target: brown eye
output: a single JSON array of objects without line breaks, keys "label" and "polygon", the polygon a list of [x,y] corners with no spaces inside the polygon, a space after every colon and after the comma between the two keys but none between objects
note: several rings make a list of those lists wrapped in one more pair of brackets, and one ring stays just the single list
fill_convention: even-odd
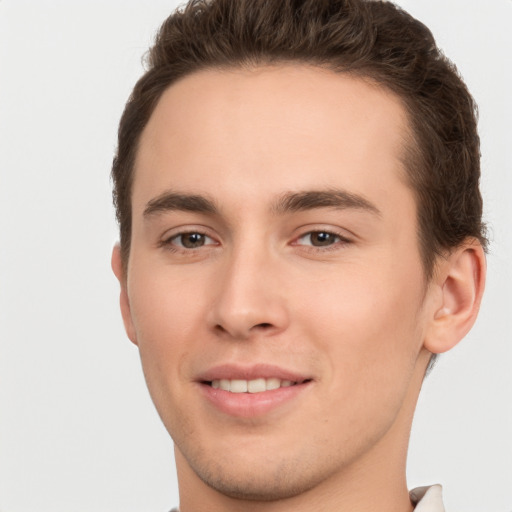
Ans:
[{"label": "brown eye", "polygon": [[198,233],[189,233],[181,235],[182,245],[186,248],[195,248],[203,246],[205,242],[205,235]]},{"label": "brown eye", "polygon": [[182,233],[172,238],[171,242],[173,245],[187,249],[194,249],[202,247],[213,242],[210,237],[198,232],[191,232],[189,233]]},{"label": "brown eye", "polygon": [[298,241],[299,245],[309,245],[315,247],[327,247],[342,241],[341,237],[333,233],[328,232],[324,231],[314,231],[306,234],[299,238]]},{"label": "brown eye", "polygon": [[309,234],[311,245],[316,246],[327,246],[331,245],[339,240],[338,236],[331,233],[325,232],[313,232]]}]

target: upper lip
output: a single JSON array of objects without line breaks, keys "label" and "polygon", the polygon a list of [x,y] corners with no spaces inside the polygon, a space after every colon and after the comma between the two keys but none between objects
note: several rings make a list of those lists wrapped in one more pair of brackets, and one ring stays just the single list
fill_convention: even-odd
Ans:
[{"label": "upper lip", "polygon": [[213,367],[199,374],[197,380],[200,382],[210,382],[214,380],[227,379],[232,379],[251,380],[259,378],[276,378],[282,380],[286,380],[294,382],[303,382],[307,380],[311,380],[311,377],[303,373],[287,369],[271,364],[254,364],[249,366],[229,364],[221,364]]}]

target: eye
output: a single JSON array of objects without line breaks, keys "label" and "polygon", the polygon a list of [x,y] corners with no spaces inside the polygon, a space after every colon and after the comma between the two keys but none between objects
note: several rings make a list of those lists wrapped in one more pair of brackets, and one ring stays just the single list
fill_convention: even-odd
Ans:
[{"label": "eye", "polygon": [[214,240],[203,233],[197,232],[190,232],[186,233],[181,233],[174,236],[169,239],[164,243],[167,245],[176,246],[185,249],[196,249],[202,247],[206,245],[211,245],[216,244]]},{"label": "eye", "polygon": [[336,234],[326,231],[312,231],[298,238],[297,243],[299,245],[310,245],[314,247],[324,247],[331,246],[338,243],[343,242],[348,242],[347,240]]}]

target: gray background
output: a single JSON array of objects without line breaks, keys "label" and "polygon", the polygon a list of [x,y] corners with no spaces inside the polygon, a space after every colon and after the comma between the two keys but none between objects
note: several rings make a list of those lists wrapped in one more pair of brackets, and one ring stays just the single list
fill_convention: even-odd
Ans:
[{"label": "gray background", "polygon": [[[117,305],[118,288],[109,266],[111,248],[117,237],[110,197],[109,169],[115,145],[117,123],[128,94],[141,71],[141,58],[159,25],[177,3],[172,1],[140,1],[0,0],[0,512],[116,512],[165,511],[178,502],[171,443],[154,410],[144,385],[136,349],[125,338]],[[480,106],[483,161],[483,191],[492,240],[486,297],[475,329],[456,349],[442,357],[433,374],[426,381],[413,428],[408,475],[410,487],[442,481],[448,511],[483,512],[512,512],[512,340],[512,248],[511,167],[509,154],[512,143],[511,116],[512,0],[401,0],[400,4],[432,28],[440,46],[456,62]]]}]

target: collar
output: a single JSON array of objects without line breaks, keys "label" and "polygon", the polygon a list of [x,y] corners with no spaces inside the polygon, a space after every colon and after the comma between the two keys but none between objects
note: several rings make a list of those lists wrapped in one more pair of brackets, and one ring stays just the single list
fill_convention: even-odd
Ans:
[{"label": "collar", "polygon": [[442,499],[442,486],[438,484],[437,485],[420,487],[413,489],[410,493],[411,502],[416,506],[413,512],[445,512],[445,510]]}]

